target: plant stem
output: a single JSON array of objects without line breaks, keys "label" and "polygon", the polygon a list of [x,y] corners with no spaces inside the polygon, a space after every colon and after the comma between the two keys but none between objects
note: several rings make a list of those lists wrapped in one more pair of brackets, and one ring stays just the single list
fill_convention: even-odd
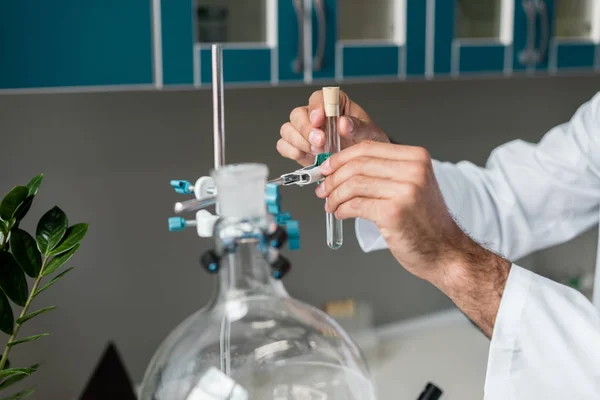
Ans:
[{"label": "plant stem", "polygon": [[[33,299],[33,296],[37,290],[38,287],[41,282],[45,266],[48,259],[45,255],[39,273],[30,292],[26,302],[20,314],[19,319],[26,315],[29,308]],[[8,341],[0,360],[0,370],[3,370],[7,360],[11,348],[7,344],[13,342],[16,338],[20,328],[22,324],[16,322],[11,335]]]}]

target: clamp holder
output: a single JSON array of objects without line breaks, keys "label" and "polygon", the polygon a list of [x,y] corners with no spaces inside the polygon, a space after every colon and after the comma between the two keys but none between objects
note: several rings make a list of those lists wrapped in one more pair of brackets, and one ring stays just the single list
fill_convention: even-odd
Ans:
[{"label": "clamp holder", "polygon": [[324,178],[319,167],[331,156],[331,153],[321,153],[315,157],[315,160],[313,164],[293,172],[284,174],[268,183],[272,185],[285,186],[293,185],[304,186],[314,183],[318,183]]}]

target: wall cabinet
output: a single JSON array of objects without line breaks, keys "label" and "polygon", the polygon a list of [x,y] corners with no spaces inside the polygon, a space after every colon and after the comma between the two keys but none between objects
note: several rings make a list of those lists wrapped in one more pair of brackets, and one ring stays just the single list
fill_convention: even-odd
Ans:
[{"label": "wall cabinet", "polygon": [[375,80],[429,79],[478,75],[558,74],[564,72],[592,72],[600,68],[600,0],[216,0],[106,0],[99,2],[76,0],[3,0],[0,4],[0,91],[53,89],[96,90],[147,88],[207,87],[212,83],[210,43],[218,42],[224,45],[224,80],[227,85],[274,85]]},{"label": "wall cabinet", "polygon": [[115,86],[151,86],[154,80],[153,75],[152,11],[151,2],[147,0],[105,0],[101,1],[61,0],[36,1],[30,0],[1,0],[0,5],[0,89],[62,88],[69,87],[80,88],[94,86],[108,87]]},{"label": "wall cabinet", "polygon": [[600,2],[593,0],[427,0],[429,20],[427,30],[434,50],[426,54],[426,77],[449,75],[457,77],[474,74],[508,75],[517,74],[549,73],[554,74],[575,68],[592,71],[600,66],[597,61],[600,39]]}]

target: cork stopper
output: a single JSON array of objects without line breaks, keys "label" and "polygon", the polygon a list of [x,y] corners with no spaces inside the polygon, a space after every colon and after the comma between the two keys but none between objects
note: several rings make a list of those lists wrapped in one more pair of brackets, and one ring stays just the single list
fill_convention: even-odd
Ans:
[{"label": "cork stopper", "polygon": [[327,117],[339,117],[339,87],[325,87],[321,90],[323,90],[323,94],[325,109],[325,113]]}]

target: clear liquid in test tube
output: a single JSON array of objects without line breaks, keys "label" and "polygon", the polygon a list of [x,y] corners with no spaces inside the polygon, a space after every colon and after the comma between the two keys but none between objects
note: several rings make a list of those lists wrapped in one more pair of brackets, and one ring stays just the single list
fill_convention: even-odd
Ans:
[{"label": "clear liquid in test tube", "polygon": [[[340,138],[338,132],[338,119],[340,114],[339,107],[339,87],[323,87],[323,94],[326,118],[325,133],[326,137],[325,152],[331,155],[340,151]],[[333,213],[326,213],[326,227],[327,245],[332,249],[340,249],[343,243],[343,226],[342,221],[337,219]]]}]

